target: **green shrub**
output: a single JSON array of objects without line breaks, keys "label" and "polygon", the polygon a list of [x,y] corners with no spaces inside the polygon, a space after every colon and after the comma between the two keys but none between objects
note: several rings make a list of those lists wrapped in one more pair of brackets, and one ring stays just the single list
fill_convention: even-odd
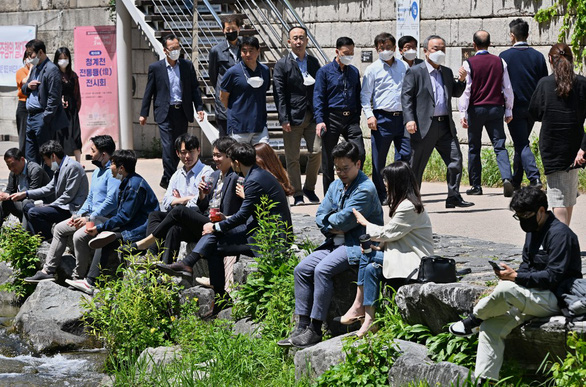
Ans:
[{"label": "green shrub", "polygon": [[554,386],[575,387],[583,387],[586,380],[586,343],[583,334],[575,332],[569,332],[567,339],[567,344],[571,351],[568,352],[565,359],[560,359],[556,362],[551,363],[548,372],[551,376],[549,380]]},{"label": "green shrub", "polygon": [[0,261],[8,263],[13,270],[10,280],[0,286],[0,290],[4,291],[13,292],[20,299],[28,297],[35,290],[35,285],[25,283],[24,278],[34,275],[38,269],[40,261],[37,255],[37,251],[42,241],[40,236],[31,234],[25,230],[19,224],[15,226],[4,226],[0,231]]}]

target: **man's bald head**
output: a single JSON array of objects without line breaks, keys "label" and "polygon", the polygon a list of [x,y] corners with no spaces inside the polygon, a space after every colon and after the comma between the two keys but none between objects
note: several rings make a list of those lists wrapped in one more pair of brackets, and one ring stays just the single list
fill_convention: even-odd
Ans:
[{"label": "man's bald head", "polygon": [[483,30],[480,30],[475,33],[473,37],[473,41],[475,45],[477,50],[485,50],[489,48],[490,44],[490,35],[487,31]]}]

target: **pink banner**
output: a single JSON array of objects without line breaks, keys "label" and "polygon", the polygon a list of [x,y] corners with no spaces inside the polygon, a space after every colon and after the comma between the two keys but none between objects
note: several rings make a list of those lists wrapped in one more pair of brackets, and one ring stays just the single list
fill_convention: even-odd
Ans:
[{"label": "pink banner", "polygon": [[89,26],[87,27],[75,27],[74,32],[74,68],[79,77],[82,103],[79,115],[83,148],[81,152],[88,154],[90,146],[87,141],[93,136],[106,134],[111,136],[118,145],[119,137],[119,122],[116,53],[116,26]]}]

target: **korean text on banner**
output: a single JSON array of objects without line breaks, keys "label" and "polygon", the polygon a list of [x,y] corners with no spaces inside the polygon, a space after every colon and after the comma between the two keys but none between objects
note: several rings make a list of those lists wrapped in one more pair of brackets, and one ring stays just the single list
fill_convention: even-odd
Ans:
[{"label": "korean text on banner", "polygon": [[81,152],[89,153],[90,145],[87,141],[92,137],[98,135],[110,135],[118,145],[119,133],[118,93],[116,58],[116,31],[115,26],[89,26],[87,27],[75,27],[74,32],[74,38],[75,70],[79,76],[82,105],[79,114],[83,147]]},{"label": "korean text on banner", "polygon": [[23,58],[26,43],[36,37],[36,26],[19,25],[21,26],[0,26],[0,86],[7,86],[16,87],[16,71],[23,66]]}]

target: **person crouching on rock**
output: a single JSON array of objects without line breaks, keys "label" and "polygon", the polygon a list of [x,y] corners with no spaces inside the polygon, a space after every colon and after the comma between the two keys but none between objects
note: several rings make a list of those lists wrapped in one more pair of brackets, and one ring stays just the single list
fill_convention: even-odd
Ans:
[{"label": "person crouching on rock", "polygon": [[376,303],[379,293],[380,283],[384,278],[388,279],[390,286],[397,290],[406,280],[414,270],[418,268],[422,257],[433,255],[433,241],[431,221],[423,206],[416,178],[408,164],[402,161],[398,161],[383,168],[382,177],[386,186],[389,208],[390,221],[382,227],[370,222],[357,210],[353,210],[358,224],[366,227],[366,232],[370,237],[372,242],[380,242],[380,246],[371,246],[372,252],[363,251],[359,266],[356,297],[353,304],[339,322],[348,325],[360,320],[365,320],[356,335],[361,338],[368,332],[377,330],[374,320]]},{"label": "person crouching on rock", "polygon": [[479,332],[478,347],[474,376],[482,382],[490,380],[498,380],[504,352],[504,340],[513,329],[534,317],[546,317],[561,313],[555,293],[561,282],[573,278],[582,278],[581,267],[581,254],[577,236],[569,227],[558,220],[548,208],[547,196],[539,187],[527,186],[516,192],[509,207],[516,213],[512,216],[519,221],[522,229],[527,233],[522,255],[522,262],[516,271],[504,263],[500,264],[502,270],[494,270],[500,281],[490,295],[480,300],[468,317],[451,325],[449,329],[454,336],[467,337]]},{"label": "person crouching on rock", "polygon": [[280,341],[277,345],[284,346],[309,347],[322,341],[322,323],[326,318],[334,290],[332,278],[359,263],[361,254],[359,238],[365,231],[365,227],[358,223],[352,209],[358,209],[369,221],[379,225],[383,225],[383,215],[376,189],[373,183],[360,169],[361,165],[358,147],[350,142],[343,142],[334,147],[332,153],[335,169],[339,179],[330,184],[325,197],[319,207],[316,216],[317,226],[327,239],[318,249],[301,261],[294,270],[295,296],[295,313],[299,318],[297,327],[288,338]]}]

